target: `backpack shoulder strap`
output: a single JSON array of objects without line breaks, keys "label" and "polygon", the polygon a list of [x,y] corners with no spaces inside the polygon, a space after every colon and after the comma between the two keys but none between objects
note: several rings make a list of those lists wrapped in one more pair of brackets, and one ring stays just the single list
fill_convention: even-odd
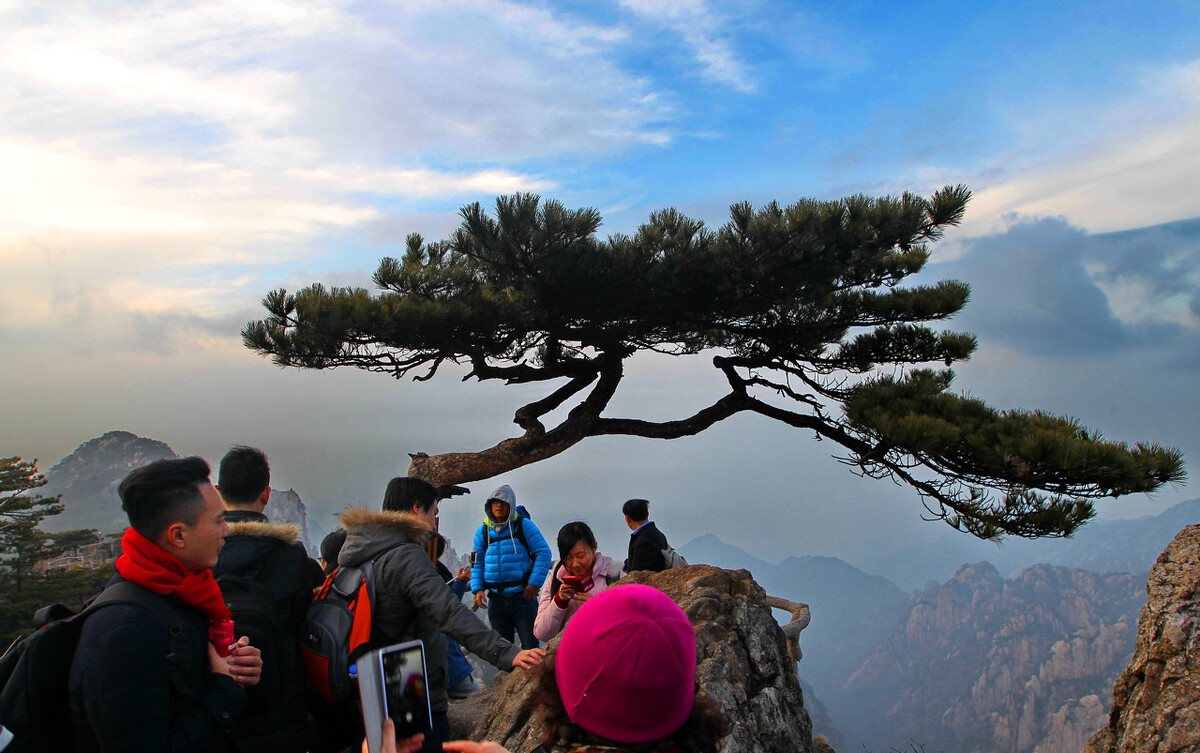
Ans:
[{"label": "backpack shoulder strap", "polygon": [[478,552],[477,556],[480,557],[485,554],[490,544],[491,532],[491,526],[486,522],[481,524],[484,533],[483,540],[483,548]]},{"label": "backpack shoulder strap", "polygon": [[178,690],[186,693],[188,684],[183,672],[180,647],[188,642],[181,616],[166,601],[144,588],[130,581],[119,580],[107,587],[89,603],[85,610],[78,615],[77,619],[82,620],[94,612],[104,607],[122,604],[134,604],[142,607],[153,613],[167,630],[167,660],[169,681]]},{"label": "backpack shoulder strap", "polygon": [[533,559],[533,555],[528,544],[525,534],[522,516],[518,515],[513,522],[513,534],[514,538],[519,538],[531,560]]},{"label": "backpack shoulder strap", "polygon": [[130,581],[120,580],[106,588],[88,604],[81,616],[95,611],[102,607],[117,604],[134,604],[145,608],[150,611],[172,631],[182,630],[182,621],[176,610],[172,609],[164,600],[146,589]]}]

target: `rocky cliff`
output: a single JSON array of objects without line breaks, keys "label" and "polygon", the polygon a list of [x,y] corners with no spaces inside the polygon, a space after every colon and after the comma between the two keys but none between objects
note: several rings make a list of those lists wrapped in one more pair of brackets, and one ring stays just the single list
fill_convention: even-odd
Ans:
[{"label": "rocky cliff", "polygon": [[882,751],[914,739],[944,753],[1072,753],[1102,723],[1111,685],[1133,648],[1135,615],[1142,588],[1140,578],[1123,574],[1098,575],[1087,571],[1039,565],[1006,582],[989,563],[965,566],[945,585],[931,585],[914,595],[906,616],[847,682],[843,692],[857,701],[861,723],[858,731],[869,748]]},{"label": "rocky cliff", "polygon": [[314,558],[320,554],[314,544],[320,544],[313,541],[309,530],[306,509],[297,492],[293,488],[285,491],[272,489],[267,508],[263,511],[273,522],[294,524],[301,529],[301,540]]},{"label": "rocky cliff", "polygon": [[[812,743],[811,726],[793,661],[789,656],[784,634],[767,605],[766,595],[746,571],[727,571],[701,564],[657,573],[635,573],[622,582],[641,582],[662,589],[682,606],[697,631],[697,679],[709,696],[721,705],[732,722],[732,731],[723,742],[724,753],[809,753]],[[528,753],[537,745],[540,733],[528,701],[531,690],[528,672],[503,673],[486,691],[451,707],[453,734],[476,740],[495,740],[516,753]],[[552,651],[557,644],[557,638],[547,646]]]},{"label": "rocky cliff", "polygon": [[[709,564],[725,568],[750,570],[756,582],[772,595],[808,604],[816,618],[803,634],[804,659],[799,666],[801,681],[810,685],[815,693],[806,693],[806,706],[812,718],[814,735],[825,735],[838,750],[860,750],[860,746],[842,741],[855,739],[852,733],[860,722],[856,698],[839,692],[847,679],[878,646],[907,607],[908,595],[883,577],[868,575],[838,558],[811,556],[791,557],[778,564],[771,564],[723,542],[714,535],[706,535],[687,544],[680,549],[690,562]],[[813,703],[817,696],[823,703]]]},{"label": "rocky cliff", "polygon": [[1147,584],[1147,599],[1140,615],[1134,655],[1113,686],[1112,707],[1106,725],[1087,742],[1084,753],[1162,753],[1200,750],[1200,554],[1200,525],[1191,525],[1181,530],[1152,567]]}]

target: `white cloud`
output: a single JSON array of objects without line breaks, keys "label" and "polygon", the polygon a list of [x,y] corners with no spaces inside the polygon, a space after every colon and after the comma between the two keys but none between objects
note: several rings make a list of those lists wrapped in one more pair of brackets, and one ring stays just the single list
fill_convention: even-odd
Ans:
[{"label": "white cloud", "polygon": [[81,316],[110,322],[111,337],[130,316],[159,315],[172,306],[183,317],[210,317],[213,305],[238,306],[262,294],[255,274],[221,282],[220,274],[293,264],[313,252],[313,239],[332,232],[354,233],[411,210],[396,200],[456,200],[554,188],[554,182],[503,162],[670,144],[673,137],[663,120],[671,109],[646,81],[620,71],[608,53],[629,40],[621,27],[592,25],[547,9],[496,0],[407,3],[312,0],[243,3],[186,1],[94,3],[65,1],[51,4],[0,4],[0,110],[0,259],[7,271],[0,283],[0,331],[54,332],[72,342],[88,340],[71,325]]},{"label": "white cloud", "polygon": [[705,0],[620,0],[621,5],[643,18],[658,24],[678,34],[691,49],[705,77],[743,92],[755,91],[756,85],[746,63],[738,54],[727,37],[722,34],[722,28],[729,22],[726,18],[712,9]]},{"label": "white cloud", "polygon": [[[1178,293],[1165,298],[1160,296],[1154,286],[1145,280],[1122,278],[1114,280],[1097,279],[1096,284],[1105,294],[1115,316],[1124,323],[1132,326],[1165,323],[1175,324],[1186,329],[1195,330],[1200,329],[1200,319],[1191,309],[1191,296],[1183,293]],[[1095,277],[1103,270],[1093,265],[1088,271]]]},{"label": "white cloud", "polygon": [[469,173],[440,173],[426,169],[401,169],[383,170],[362,166],[342,165],[311,170],[297,169],[285,171],[284,177],[338,191],[373,193],[412,197],[422,197],[456,195],[488,195],[545,190],[553,187],[553,183],[501,169],[492,169]]},{"label": "white cloud", "polygon": [[4,74],[0,111],[9,133],[68,138],[83,130],[144,149],[178,145],[159,131],[202,130],[197,143],[186,146],[246,155],[257,142],[297,139],[322,146],[317,155],[382,162],[434,153],[440,161],[509,160],[568,154],[594,154],[630,146],[668,142],[671,133],[662,123],[671,110],[645,80],[620,70],[609,53],[630,41],[621,27],[597,26],[553,11],[500,0],[462,0],[432,3],[254,3],[247,9],[222,3],[176,2],[152,4],[113,3],[98,8],[65,2],[27,11],[0,11],[0,72]]},{"label": "white cloud", "polygon": [[0,138],[0,162],[6,166],[4,178],[0,183],[0,241],[57,231],[193,237],[202,236],[219,243],[245,242],[252,239],[309,232],[319,225],[353,225],[377,216],[376,209],[320,199],[318,193],[301,194],[275,176],[257,174],[219,163],[191,162],[179,159],[132,156],[112,159],[94,156],[74,141],[43,144]]}]

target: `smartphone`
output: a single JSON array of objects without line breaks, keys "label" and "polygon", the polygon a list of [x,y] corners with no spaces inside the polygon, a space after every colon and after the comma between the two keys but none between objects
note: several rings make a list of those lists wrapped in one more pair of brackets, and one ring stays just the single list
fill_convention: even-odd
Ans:
[{"label": "smartphone", "polygon": [[477,552],[473,549],[469,554],[469,561],[472,568],[476,564],[477,558]]},{"label": "smartphone", "polygon": [[420,733],[428,733],[432,727],[432,719],[423,642],[416,640],[372,651],[359,658],[359,688],[368,748],[373,753],[381,750],[381,726],[384,718],[392,718],[398,741]]},{"label": "smartphone", "polygon": [[583,582],[579,577],[569,574],[563,576],[561,583],[567,586],[578,592],[582,590]]},{"label": "smartphone", "polygon": [[381,651],[379,659],[381,675],[383,682],[383,716],[390,717],[394,722],[398,740],[431,730],[431,706],[428,691],[423,642],[415,641],[390,647]]}]

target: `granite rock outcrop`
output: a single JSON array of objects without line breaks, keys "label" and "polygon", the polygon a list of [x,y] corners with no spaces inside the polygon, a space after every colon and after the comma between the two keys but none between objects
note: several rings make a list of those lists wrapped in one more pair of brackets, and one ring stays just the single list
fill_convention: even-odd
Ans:
[{"label": "granite rock outcrop", "polygon": [[[61,495],[64,511],[59,515],[46,518],[41,525],[42,530],[54,532],[78,528],[94,528],[104,533],[119,533],[129,526],[117,490],[120,483],[131,471],[156,460],[178,458],[177,453],[165,443],[124,431],[111,431],[83,443],[46,472],[47,484],[37,491],[43,496]],[[313,553],[305,507],[299,495],[292,488],[285,491],[273,490],[265,513],[275,522],[295,524],[299,527],[306,547]],[[215,484],[217,470],[214,463],[212,480]]]},{"label": "granite rock outcrop", "polygon": [[1171,753],[1200,750],[1200,581],[1200,524],[1184,527],[1167,547],[1151,569],[1146,588],[1147,598],[1139,617],[1135,650],[1132,658],[1113,686],[1112,706],[1105,726],[1088,740],[1083,753]]},{"label": "granite rock outcrop", "polygon": [[267,508],[263,511],[274,523],[289,523],[297,526],[301,532],[301,541],[313,557],[319,556],[319,551],[314,547],[308,524],[306,507],[298,494],[294,489],[278,490],[272,488]]}]

